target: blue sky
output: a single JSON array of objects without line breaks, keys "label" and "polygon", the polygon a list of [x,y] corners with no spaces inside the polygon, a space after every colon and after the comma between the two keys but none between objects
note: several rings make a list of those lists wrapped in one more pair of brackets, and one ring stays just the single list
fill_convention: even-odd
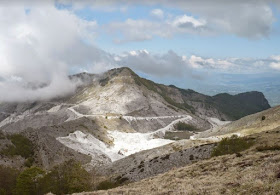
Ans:
[{"label": "blue sky", "polygon": [[165,84],[175,84],[183,88],[190,88],[205,93],[212,94],[222,92],[234,93],[257,89],[266,93],[274,104],[280,104],[280,92],[270,87],[278,88],[280,72],[280,4],[279,0],[237,0],[233,1],[215,0],[175,0],[171,1],[163,0],[136,0],[132,1],[124,0],[105,0],[101,1],[79,0],[47,0],[43,1],[24,0],[20,1],[8,1],[0,2],[0,31],[0,78],[3,86],[7,86],[7,82],[23,81],[27,83],[34,82],[54,82],[54,78],[85,71],[95,73],[100,73],[115,67],[128,66],[140,75]]},{"label": "blue sky", "polygon": [[[119,44],[120,43],[114,43],[114,37],[107,33],[101,32],[96,39],[96,44],[101,48],[105,50],[120,54],[123,52],[132,50],[145,49],[152,52],[160,53],[164,53],[171,49],[181,55],[201,55],[205,57],[225,58],[229,57],[248,58],[265,58],[271,55],[278,55],[280,52],[279,42],[280,44],[280,20],[279,22],[280,15],[279,10],[272,5],[271,9],[275,18],[271,26],[270,34],[259,38],[249,37],[242,37],[234,34],[226,33],[220,33],[212,35],[188,34],[189,33],[176,34],[171,37],[165,38],[158,36],[153,37],[152,39],[140,41],[132,41]],[[169,14],[175,16],[180,16],[184,15],[199,17],[194,13],[187,12],[176,8],[168,8],[164,6],[150,6],[136,5],[128,6],[120,5],[117,7],[111,8],[96,8],[96,9],[87,6],[77,10],[71,6],[63,7],[63,9],[67,9],[71,11],[81,18],[90,21],[97,21],[100,26],[109,24],[115,22],[123,22],[128,19],[139,20],[144,20],[160,22],[150,13],[154,10],[157,9],[163,10],[164,14]],[[61,5],[57,6],[61,9]]]}]

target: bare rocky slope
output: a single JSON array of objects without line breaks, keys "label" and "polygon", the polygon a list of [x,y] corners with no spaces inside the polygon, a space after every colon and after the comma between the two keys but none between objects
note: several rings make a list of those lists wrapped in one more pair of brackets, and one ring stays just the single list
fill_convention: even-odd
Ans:
[{"label": "bare rocky slope", "polygon": [[[5,103],[0,103],[0,132],[5,135],[1,138],[0,147],[1,151],[13,145],[8,135],[21,134],[29,139],[35,145],[32,164],[48,169],[69,159],[74,159],[79,161],[90,171],[94,172],[102,178],[119,179],[128,182],[136,181],[165,172],[173,168],[186,166],[194,161],[209,158],[214,145],[211,141],[194,138],[198,140],[171,140],[165,138],[168,132],[177,133],[176,126],[179,122],[189,125],[187,131],[179,132],[188,135],[193,135],[226,123],[225,121],[235,120],[247,115],[271,108],[262,93],[256,92],[250,92],[236,95],[220,94],[212,97],[201,94],[191,90],[186,90],[175,87],[158,84],[140,77],[128,68],[117,68],[100,75],[84,73],[70,76],[70,80],[79,80],[82,84],[78,86],[75,94],[43,102]],[[17,155],[8,157],[0,152],[0,164],[24,168],[27,159]],[[203,133],[196,136],[203,137]]]}]

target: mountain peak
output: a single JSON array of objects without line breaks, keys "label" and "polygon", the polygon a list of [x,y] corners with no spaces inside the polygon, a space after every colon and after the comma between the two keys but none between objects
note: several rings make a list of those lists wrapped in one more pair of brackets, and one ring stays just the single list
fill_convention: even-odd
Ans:
[{"label": "mountain peak", "polygon": [[110,75],[112,77],[117,76],[115,75],[124,76],[133,76],[137,75],[133,70],[127,67],[122,67],[118,68],[115,68],[108,71],[107,70],[107,75]]}]

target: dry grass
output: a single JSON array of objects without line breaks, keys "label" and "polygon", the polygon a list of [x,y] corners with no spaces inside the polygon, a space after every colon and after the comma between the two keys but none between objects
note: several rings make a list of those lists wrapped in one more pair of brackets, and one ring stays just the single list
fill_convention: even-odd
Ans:
[{"label": "dry grass", "polygon": [[252,135],[248,138],[255,139],[256,144],[248,150],[244,151],[239,155],[234,154],[221,156],[197,162],[191,165],[181,168],[172,170],[166,173],[131,184],[106,191],[99,191],[83,194],[167,194],[245,194],[243,195],[252,194],[260,195],[267,194],[280,194],[280,154],[278,150],[272,150],[258,151],[257,148],[262,145],[272,145],[277,144],[280,140],[280,131],[276,129],[272,131],[260,133],[261,134]]}]

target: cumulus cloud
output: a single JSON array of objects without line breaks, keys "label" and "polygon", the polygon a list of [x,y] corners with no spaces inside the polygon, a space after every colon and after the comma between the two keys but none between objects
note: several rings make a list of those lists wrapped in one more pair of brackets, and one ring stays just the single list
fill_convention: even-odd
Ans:
[{"label": "cumulus cloud", "polygon": [[[177,8],[193,15],[199,16],[206,19],[210,27],[217,33],[228,33],[252,39],[264,37],[268,36],[272,29],[272,25],[275,20],[272,10],[272,6],[279,6],[279,0],[269,0],[265,1],[261,0],[236,0],[232,1],[214,0],[175,0],[170,1],[166,0],[161,1],[155,0],[137,0],[133,1],[125,0],[92,1],[88,0],[82,1],[76,1],[72,3],[80,6],[83,5],[88,5],[93,7],[106,6],[116,6],[125,5],[129,6],[137,4],[151,6],[161,5],[161,6]],[[65,2],[64,0],[60,2]]]},{"label": "cumulus cloud", "polygon": [[[0,101],[9,100],[15,100],[11,97],[26,99],[42,96],[42,98],[60,95],[73,91],[73,85],[68,79],[68,74],[71,69],[76,67],[91,66],[102,63],[110,64],[112,57],[107,53],[99,49],[92,45],[95,37],[95,29],[98,25],[96,21],[86,21],[79,18],[67,10],[58,10],[51,3],[50,5],[44,4],[42,8],[38,5],[29,8],[30,11],[26,12],[26,7],[20,6],[0,7],[0,18],[2,18],[0,25],[1,32],[0,35],[0,75],[1,79],[0,88],[1,94]],[[27,89],[25,84],[30,84],[34,85],[36,83],[43,83],[48,85],[38,89]],[[11,79],[12,78],[17,78],[20,80]]]}]

